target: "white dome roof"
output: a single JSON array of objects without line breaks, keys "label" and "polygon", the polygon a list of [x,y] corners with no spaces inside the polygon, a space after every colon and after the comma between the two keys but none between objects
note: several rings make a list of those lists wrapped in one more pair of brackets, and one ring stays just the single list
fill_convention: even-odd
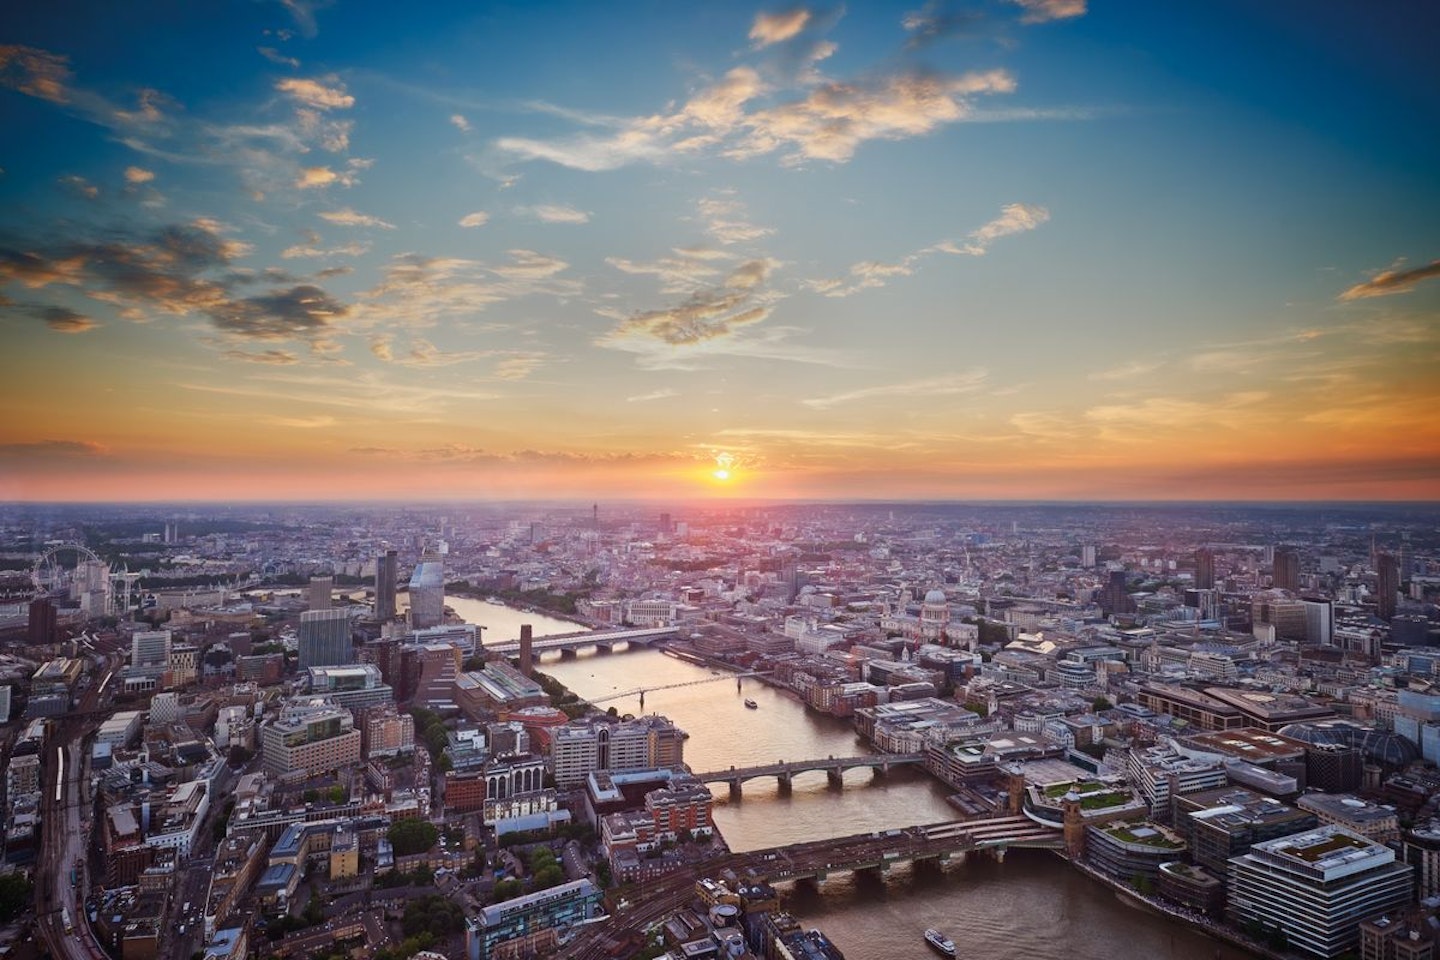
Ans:
[{"label": "white dome roof", "polygon": [[926,593],[924,600],[925,604],[944,604],[948,602],[945,594],[942,590],[934,589]]}]

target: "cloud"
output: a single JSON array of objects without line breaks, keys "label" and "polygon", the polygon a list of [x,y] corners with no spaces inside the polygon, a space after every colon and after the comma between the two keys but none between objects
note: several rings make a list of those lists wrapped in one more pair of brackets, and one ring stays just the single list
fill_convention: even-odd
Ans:
[{"label": "cloud", "polygon": [[1087,379],[1094,381],[1121,381],[1139,377],[1157,370],[1164,366],[1163,362],[1148,362],[1134,361],[1113,368],[1088,374]]},{"label": "cloud", "polygon": [[632,261],[624,258],[612,257],[606,259],[607,264],[627,274],[653,276],[661,281],[661,291],[667,293],[686,292],[711,282],[721,271],[715,264],[718,258],[729,257],[716,251],[675,248],[672,256],[667,256],[651,262]]},{"label": "cloud", "polygon": [[320,238],[318,234],[310,232],[305,243],[291,246],[284,249],[280,256],[285,259],[310,258],[322,258],[338,256],[359,256],[368,252],[370,248],[369,244],[355,242],[329,248],[319,247]]},{"label": "cloud", "polygon": [[1087,11],[1087,0],[1009,0],[1025,10],[1020,23],[1037,24],[1056,20],[1076,18],[1085,15]]},{"label": "cloud", "polygon": [[388,335],[380,335],[370,338],[369,349],[374,356],[383,361],[390,362],[394,360],[393,345],[393,338]]},{"label": "cloud", "polygon": [[472,127],[468,119],[461,114],[458,113],[450,115],[449,122],[462,132],[468,133],[472,131]]},{"label": "cloud", "polygon": [[677,391],[667,388],[663,388],[643,394],[626,397],[626,402],[636,403],[637,402],[649,402],[666,399],[678,396]]},{"label": "cloud", "polygon": [[768,258],[744,262],[731,272],[722,287],[697,290],[676,306],[637,313],[623,318],[619,324],[597,341],[600,346],[616,346],[628,340],[653,340],[671,346],[686,346],[731,336],[741,329],[764,321],[771,314],[773,297],[761,289],[777,264]]},{"label": "cloud", "polygon": [[332,322],[348,314],[348,307],[330,297],[324,290],[309,284],[300,284],[285,290],[277,290],[267,294],[232,300],[209,311],[212,319],[219,330],[248,338],[267,340],[286,340],[315,335],[326,331]]},{"label": "cloud", "polygon": [[745,205],[729,197],[715,197],[700,200],[697,205],[707,233],[721,243],[727,245],[757,240],[775,233],[773,228],[753,224],[748,220]]},{"label": "cloud", "polygon": [[508,251],[509,261],[495,264],[461,258],[428,256],[412,253],[395,256],[384,270],[380,282],[362,294],[351,323],[371,327],[385,326],[428,327],[444,319],[473,316],[492,304],[540,293],[564,296],[578,294],[580,285],[558,275],[569,267],[565,261],[533,251],[517,249]]},{"label": "cloud", "polygon": [[947,240],[935,248],[943,252],[962,255],[983,256],[997,238],[1033,230],[1050,219],[1049,209],[1040,206],[1014,202],[1003,207],[1001,216],[989,222],[968,235],[968,242],[959,245]]},{"label": "cloud", "polygon": [[321,188],[336,184],[349,188],[359,182],[358,172],[370,166],[370,161],[356,158],[349,159],[345,167],[338,171],[334,170],[328,166],[302,167],[293,184],[302,189]]},{"label": "cloud", "polygon": [[334,75],[322,78],[285,78],[275,82],[275,89],[303,105],[321,110],[346,109],[354,107],[355,98],[347,93],[342,83]]},{"label": "cloud", "polygon": [[516,213],[523,216],[529,216],[544,223],[557,224],[581,224],[588,223],[590,219],[590,213],[566,205],[548,204],[531,206],[520,206],[515,209]]},{"label": "cloud", "polygon": [[[48,251],[19,252],[0,248],[0,283],[17,282],[34,289],[56,284],[82,287],[91,299],[114,305],[126,318],[141,321],[158,315],[206,317],[220,332],[242,338],[270,340],[322,338],[334,321],[347,315],[348,309],[314,284],[296,284],[281,270],[252,271],[239,268],[235,261],[251,252],[247,244],[227,237],[224,225],[202,218],[187,224],[174,224],[134,237],[107,238],[104,242],[73,242]],[[237,295],[237,289],[261,283],[290,284],[247,296]]]},{"label": "cloud", "polygon": [[506,252],[512,259],[511,263],[490,267],[491,272],[503,277],[514,279],[546,279],[568,268],[568,263],[557,258],[524,249],[513,249]]},{"label": "cloud", "polygon": [[1353,286],[1342,292],[1336,299],[1343,302],[1375,297],[1386,296],[1410,292],[1421,282],[1440,277],[1440,260],[1436,260],[1426,265],[1408,270],[1388,269],[1377,274],[1369,279]]},{"label": "cloud", "polygon": [[952,36],[971,34],[985,19],[984,14],[977,10],[962,9],[940,0],[930,0],[921,9],[905,14],[901,22],[904,29],[911,34],[906,48],[914,50]]},{"label": "cloud", "polygon": [[279,65],[286,66],[293,68],[299,68],[301,64],[299,60],[293,57],[285,56],[275,49],[271,47],[257,47],[257,51],[268,60]]},{"label": "cloud", "polygon": [[963,373],[859,389],[826,396],[801,400],[804,405],[817,409],[826,409],[841,404],[881,397],[926,397],[975,393],[982,389],[988,377],[988,371],[977,368]]},{"label": "cloud", "polygon": [[523,380],[544,363],[547,358],[541,353],[521,353],[498,360],[491,374],[495,379],[511,381]]},{"label": "cloud", "polygon": [[466,215],[457,222],[459,226],[467,228],[474,228],[482,226],[488,222],[490,218],[488,213],[482,211],[478,211]]},{"label": "cloud", "polygon": [[99,444],[87,441],[45,439],[36,441],[4,443],[0,445],[0,459],[31,461],[38,459],[58,459],[63,460],[104,456],[108,451]]},{"label": "cloud", "polygon": [[801,33],[811,18],[811,12],[803,8],[796,8],[791,10],[774,14],[758,13],[749,32],[749,38],[757,49],[788,40]]},{"label": "cloud", "polygon": [[137,185],[152,182],[155,178],[155,174],[151,171],[142,168],[137,166],[128,166],[124,172],[124,178],[128,184]]},{"label": "cloud", "polygon": [[[755,105],[776,92],[756,68],[743,65],[732,68],[718,81],[702,88],[673,112],[630,118],[587,116],[574,118],[588,126],[608,128],[606,133],[585,133],[553,140],[507,137],[495,141],[498,151],[530,160],[544,160],[586,171],[609,170],[640,161],[656,162],[712,149],[729,158],[742,159],[778,153],[783,163],[794,165],[810,160],[845,162],[867,141],[903,139],[927,134],[943,124],[969,119],[977,96],[1013,92],[1017,85],[1011,73],[999,69],[952,76],[906,69],[854,82],[829,81],[815,73],[813,64],[835,52],[833,43],[817,42],[800,57],[800,69],[780,79],[801,87],[805,94],[796,100],[765,106]],[[799,34],[809,22],[808,11],[794,11],[781,15],[762,15],[756,22],[761,47]]]},{"label": "cloud", "polygon": [[846,297],[868,289],[883,287],[893,278],[913,274],[922,260],[937,252],[977,256],[984,255],[990,245],[996,238],[1034,229],[1049,219],[1049,212],[1043,207],[1013,202],[1003,207],[1001,216],[970,233],[967,242],[960,244],[947,240],[907,255],[894,262],[864,261],[851,265],[848,277],[803,280],[802,284],[806,288],[827,297],[836,298]]},{"label": "cloud", "polygon": [[68,58],[39,49],[20,45],[0,45],[0,86],[58,104],[68,104],[71,98],[67,85],[71,76],[68,67]]},{"label": "cloud", "polygon": [[60,306],[45,306],[35,308],[36,315],[45,322],[50,329],[60,333],[71,334],[85,333],[100,326],[95,320],[68,308]]},{"label": "cloud", "polygon": [[100,191],[99,187],[90,182],[84,177],[77,175],[66,175],[58,178],[57,182],[68,191],[83,198],[92,200],[98,198]]},{"label": "cloud", "polygon": [[336,225],[358,227],[371,227],[387,229],[394,229],[394,225],[374,216],[363,214],[348,208],[343,208],[335,211],[323,211],[318,214],[320,218]]},{"label": "cloud", "polygon": [[299,357],[293,352],[277,349],[272,349],[253,353],[241,350],[230,349],[223,352],[222,356],[229,359],[245,362],[269,365],[287,366],[299,363]]},{"label": "cloud", "polygon": [[280,0],[281,4],[289,11],[302,36],[312,38],[318,34],[318,26],[315,15],[317,10],[327,8],[332,0]]}]

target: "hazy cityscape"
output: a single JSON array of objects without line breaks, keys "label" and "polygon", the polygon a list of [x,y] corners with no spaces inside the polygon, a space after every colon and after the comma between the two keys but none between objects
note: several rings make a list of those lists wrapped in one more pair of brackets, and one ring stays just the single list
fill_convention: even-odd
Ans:
[{"label": "hazy cityscape", "polygon": [[[1017,957],[1062,941],[1094,956],[1140,943],[1154,956],[1428,956],[1440,907],[1440,617],[1440,526],[1435,509],[1402,505],[762,504],[592,505],[10,507],[1,522],[7,940],[14,956],[139,957],[922,957],[951,941],[956,956]],[[1028,932],[987,896],[1024,897],[1037,919],[1062,892],[1075,907]]]},{"label": "hazy cityscape", "polygon": [[0,960],[1150,960],[1440,960],[1440,57],[1440,2],[1283,0],[870,0],[364,3],[357,0],[6,3],[0,41]]}]

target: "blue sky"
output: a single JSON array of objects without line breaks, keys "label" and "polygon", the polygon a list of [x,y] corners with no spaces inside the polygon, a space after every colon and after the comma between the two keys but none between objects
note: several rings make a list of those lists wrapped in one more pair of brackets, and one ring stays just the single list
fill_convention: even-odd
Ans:
[{"label": "blue sky", "polygon": [[[419,496],[1434,497],[1440,490],[1440,432],[1435,425],[1440,237],[1440,73],[1432,62],[1440,20],[1434,4],[1132,3],[1062,0],[742,7],[732,4],[317,4],[280,3],[85,5],[10,14],[0,44],[0,311],[4,332],[0,497]],[[713,474],[719,456],[736,467],[722,483]]]}]

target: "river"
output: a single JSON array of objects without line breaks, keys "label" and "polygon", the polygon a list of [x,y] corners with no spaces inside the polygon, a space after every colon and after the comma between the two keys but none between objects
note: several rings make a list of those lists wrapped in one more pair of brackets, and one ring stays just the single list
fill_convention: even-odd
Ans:
[{"label": "river", "polygon": [[[956,939],[959,957],[1005,960],[1136,957],[1182,960],[1233,960],[1249,955],[1197,934],[1185,926],[1131,906],[1048,852],[1015,850],[1001,864],[981,855],[933,872],[900,867],[881,880],[843,875],[827,880],[819,890],[801,884],[787,891],[787,907],[805,924],[821,928],[851,960],[905,960],[934,957],[920,937],[925,927],[939,927]],[[608,655],[582,655],[574,661],[545,658],[541,668],[586,698],[599,699],[646,686],[645,711],[665,714],[691,735],[685,750],[686,762],[696,771],[790,760],[871,753],[846,722],[811,714],[787,694],[747,678],[738,693],[734,677],[648,650]],[[953,819],[942,788],[921,771],[903,768],[881,778],[863,770],[847,773],[843,792],[830,787],[823,773],[800,774],[788,796],[767,780],[750,781],[738,802],[718,787],[714,821],[732,848],[738,851]],[[602,703],[626,713],[641,713],[636,695]],[[653,688],[695,681],[704,682],[670,689]],[[759,709],[744,708],[746,697],[756,700]]]},{"label": "river", "polygon": [[[467,597],[446,595],[443,603],[466,622],[484,626],[483,643],[500,643],[518,640],[521,624],[532,624],[534,638],[577,632],[587,629],[584,625],[555,617],[491,603]],[[408,591],[402,591],[397,596],[397,607],[402,610],[409,608]]]}]

